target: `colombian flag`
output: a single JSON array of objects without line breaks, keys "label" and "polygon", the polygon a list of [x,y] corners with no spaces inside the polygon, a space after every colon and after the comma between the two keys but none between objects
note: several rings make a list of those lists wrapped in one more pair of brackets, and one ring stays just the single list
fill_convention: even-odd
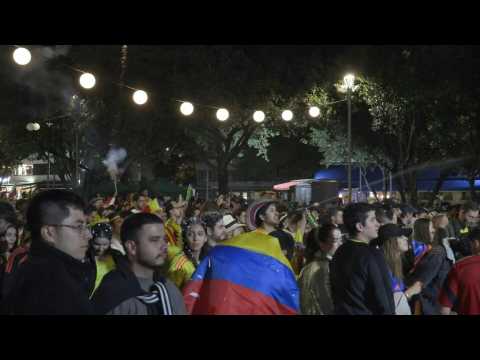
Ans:
[{"label": "colombian flag", "polygon": [[282,252],[277,239],[258,230],[248,233],[244,233],[213,248],[200,264],[189,283],[185,286],[183,293],[187,309],[190,314],[207,315],[213,314],[224,315],[293,315],[299,313],[299,291],[294,273],[288,261]]}]

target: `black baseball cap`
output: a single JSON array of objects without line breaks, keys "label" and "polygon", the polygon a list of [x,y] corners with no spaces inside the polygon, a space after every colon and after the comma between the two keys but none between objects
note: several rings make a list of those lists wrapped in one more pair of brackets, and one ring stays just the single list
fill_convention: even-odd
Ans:
[{"label": "black baseball cap", "polygon": [[382,246],[385,241],[390,238],[400,237],[401,236],[405,236],[407,237],[411,235],[412,231],[412,229],[407,228],[403,228],[397,225],[393,224],[385,224],[380,227],[378,233],[378,237],[375,243],[379,246]]}]

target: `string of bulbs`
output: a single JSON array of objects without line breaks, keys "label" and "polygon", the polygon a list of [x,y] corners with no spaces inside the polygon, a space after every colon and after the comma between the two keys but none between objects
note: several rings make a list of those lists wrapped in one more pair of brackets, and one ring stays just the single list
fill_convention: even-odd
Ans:
[{"label": "string of bulbs", "polygon": [[[32,58],[31,52],[27,48],[14,45],[17,48],[12,52],[13,59],[19,66],[26,66],[31,62]],[[75,71],[82,73],[79,78],[79,83],[82,88],[89,90],[95,87],[96,83],[96,79],[93,74],[67,65],[70,68]],[[147,103],[149,98],[146,91],[140,89],[136,89],[123,84],[116,84],[133,90],[132,98],[134,103],[141,106]],[[181,103],[179,110],[185,116],[193,115],[195,108],[194,104],[188,101],[174,100]],[[216,117],[219,121],[223,122],[229,119],[230,115],[229,111],[224,108],[212,107],[218,110],[216,112]],[[254,110],[252,118],[257,123],[262,123],[267,118],[264,112],[260,110]],[[310,106],[308,112],[310,117],[315,118],[319,117],[321,113],[320,108],[316,106]],[[282,111],[281,116],[284,121],[288,122],[292,120],[294,116],[293,112],[287,109]],[[344,77],[344,87],[353,87],[354,76],[349,74]],[[347,100],[343,99],[342,100],[333,102],[326,105],[342,102]]]}]

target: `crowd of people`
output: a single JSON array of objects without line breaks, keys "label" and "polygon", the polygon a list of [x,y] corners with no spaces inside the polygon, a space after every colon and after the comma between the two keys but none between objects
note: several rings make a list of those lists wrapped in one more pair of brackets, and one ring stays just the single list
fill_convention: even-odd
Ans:
[{"label": "crowd of people", "polygon": [[87,204],[75,193],[65,190],[45,190],[26,200],[0,202],[0,309],[3,314],[54,314],[171,315],[204,314],[399,315],[480,314],[480,246],[479,207],[472,202],[431,211],[389,201],[374,204],[352,203],[344,207],[313,204],[302,206],[270,196],[249,202],[239,196],[221,195],[210,201],[194,198],[151,196],[147,189],[139,193],[104,197],[97,195]]}]

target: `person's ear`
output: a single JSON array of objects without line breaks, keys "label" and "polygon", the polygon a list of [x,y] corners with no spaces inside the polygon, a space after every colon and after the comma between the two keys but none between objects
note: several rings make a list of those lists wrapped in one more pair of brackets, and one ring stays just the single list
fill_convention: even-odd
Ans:
[{"label": "person's ear", "polygon": [[357,225],[355,225],[358,232],[363,232],[364,228],[364,226],[359,222],[357,223],[355,224]]},{"label": "person's ear", "polygon": [[137,245],[134,240],[129,240],[125,242],[125,248],[126,252],[134,257],[136,256],[137,250]]},{"label": "person's ear", "polygon": [[40,230],[42,238],[48,243],[53,245],[55,243],[56,237],[56,229],[54,229],[54,227],[46,225],[43,225]]}]

